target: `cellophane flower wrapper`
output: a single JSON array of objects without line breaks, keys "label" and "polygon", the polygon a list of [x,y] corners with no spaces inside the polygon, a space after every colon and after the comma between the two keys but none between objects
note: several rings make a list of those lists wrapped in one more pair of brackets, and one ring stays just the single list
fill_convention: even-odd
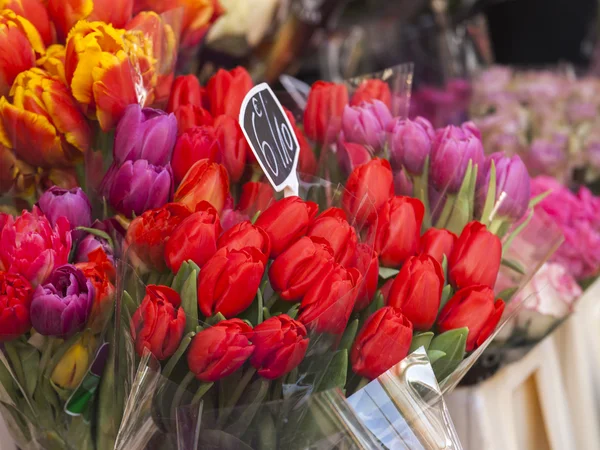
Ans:
[{"label": "cellophane flower wrapper", "polygon": [[[368,312],[354,313],[339,324],[344,330],[335,334],[320,332],[311,325],[339,316],[339,306],[354,298],[363,283],[358,284],[307,324],[309,342],[302,362],[289,372],[272,380],[259,376],[248,362],[226,377],[210,382],[197,380],[188,367],[192,343],[200,333],[212,330],[234,319],[223,321],[223,317],[198,317],[196,283],[197,272],[192,262],[177,273],[137,273],[140,267],[123,262],[117,312],[116,353],[114,357],[115,377],[106,388],[114,391],[120,405],[106,414],[111,416],[122,410],[122,419],[114,416],[113,423],[118,424],[115,449],[192,448],[215,445],[221,448],[259,448],[263,446],[301,448],[336,448],[343,443],[353,448],[380,448],[380,442],[395,448],[445,448],[431,442],[451,444],[453,448],[460,448],[447,415],[432,371],[425,353],[413,355],[368,385],[350,371],[349,350],[355,335]],[[179,347],[171,357],[160,361],[148,351],[140,353],[131,334],[131,323],[149,284],[168,285],[181,292],[181,305],[186,311],[186,331]],[[273,291],[267,281],[249,308],[237,315],[255,326],[269,315],[273,318],[279,309],[293,317],[297,314],[297,304],[276,302],[272,305]],[[300,198],[316,202],[322,209],[338,205],[346,192],[339,186],[322,180],[301,176]],[[364,224],[350,219],[362,245],[372,249],[372,243],[364,231]],[[262,332],[245,333],[256,342]],[[367,212],[373,212],[368,199],[363,199]],[[405,447],[395,447],[401,441]]]}]

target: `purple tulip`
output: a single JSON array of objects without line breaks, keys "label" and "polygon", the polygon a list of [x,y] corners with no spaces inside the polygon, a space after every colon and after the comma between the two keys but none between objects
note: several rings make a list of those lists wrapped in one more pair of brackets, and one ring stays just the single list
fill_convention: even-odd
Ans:
[{"label": "purple tulip", "polygon": [[170,165],[163,166],[156,166],[149,163],[145,159],[135,161],[127,161],[119,167],[113,165],[107,173],[103,182],[103,190],[110,204],[114,209],[128,217],[141,214],[147,210],[159,207],[170,201],[173,194],[173,177]]},{"label": "purple tulip", "polygon": [[70,264],[66,264],[55,269],[47,280],[45,284],[39,285],[34,293],[30,309],[31,322],[35,330],[43,335],[67,338],[85,327],[90,314],[94,299],[94,289],[91,283],[85,276],[81,270]]},{"label": "purple tulip", "polygon": [[38,206],[54,227],[59,217],[66,217],[72,229],[79,226],[88,227],[92,224],[92,214],[90,201],[81,188],[65,189],[57,186],[53,186],[45,192],[39,199]]},{"label": "purple tulip", "polygon": [[346,106],[342,116],[342,128],[347,141],[364,145],[377,150],[381,147],[385,139],[385,131],[388,125],[393,119],[387,106],[382,102],[374,99],[372,103],[365,103],[360,106]]},{"label": "purple tulip", "polygon": [[115,134],[114,151],[114,160],[119,164],[129,160],[134,161],[142,159],[147,160],[150,164],[163,166],[170,162],[172,153],[177,137],[177,121],[174,114],[168,114],[163,111],[149,108],[142,108],[137,104],[132,104],[127,107],[123,116],[119,122]]},{"label": "purple tulip", "polygon": [[422,174],[426,158],[430,155],[432,140],[435,135],[433,128],[428,120],[419,116],[415,120],[399,120],[393,123],[389,127],[390,133],[389,140],[391,156],[391,161],[396,169],[403,167],[410,173],[417,175]]},{"label": "purple tulip", "polygon": [[[89,254],[99,248],[101,248],[114,266],[114,250],[111,246],[108,241],[100,236],[90,233],[89,233],[78,243],[75,255],[75,261],[79,263],[89,261]],[[102,231],[110,235],[110,231],[108,226],[102,222],[97,221],[93,224],[92,228]]]},{"label": "purple tulip", "polygon": [[432,147],[430,171],[430,179],[434,187],[441,192],[455,193],[459,191],[465,175],[469,161],[478,166],[478,174],[477,181],[478,187],[483,180],[483,173],[484,159],[483,148],[478,130],[471,121],[460,127],[450,125],[438,131],[435,141]]},{"label": "purple tulip", "polygon": [[491,161],[494,162],[496,170],[496,201],[498,201],[503,193],[505,194],[501,204],[499,206],[496,214],[500,217],[517,221],[526,213],[530,199],[530,178],[526,166],[518,155],[507,157],[502,151],[491,155],[486,158],[485,169],[485,187],[478,192],[478,207],[480,211],[483,210],[487,193],[490,176]]},{"label": "purple tulip", "polygon": [[406,174],[404,170],[399,170],[394,173],[394,190],[396,195],[401,196],[406,196],[413,197],[413,185],[411,180]]}]

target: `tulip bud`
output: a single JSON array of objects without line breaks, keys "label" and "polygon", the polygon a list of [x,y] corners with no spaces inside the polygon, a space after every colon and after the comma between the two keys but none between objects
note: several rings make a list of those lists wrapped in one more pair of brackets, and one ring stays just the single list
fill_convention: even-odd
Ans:
[{"label": "tulip bud", "polygon": [[216,118],[215,123],[215,132],[222,160],[232,182],[238,182],[242,177],[245,167],[247,154],[250,150],[246,139],[237,120],[227,115],[223,115]]},{"label": "tulip bud", "polygon": [[420,252],[423,254],[430,255],[441,264],[443,261],[444,254],[448,260],[451,254],[457,239],[456,235],[448,230],[442,229],[430,228],[420,237]]},{"label": "tulip bud", "polygon": [[361,280],[360,272],[354,268],[346,269],[338,264],[327,276],[321,276],[319,281],[312,285],[302,300],[299,311],[298,320],[317,333],[328,333],[341,336],[347,324],[355,304]]},{"label": "tulip bud", "polygon": [[159,207],[170,201],[173,194],[173,179],[170,164],[164,167],[152,165],[145,160],[138,160],[134,161],[127,161],[120,166],[113,165],[107,173],[102,183],[103,189],[111,206],[116,210],[129,218],[134,214],[137,216],[150,209]]},{"label": "tulip bud", "polygon": [[66,264],[54,270],[44,284],[38,286],[34,293],[30,311],[32,324],[36,331],[43,335],[67,338],[84,328],[89,317],[94,300],[94,289],[91,283],[85,276],[81,270],[70,264]]},{"label": "tulip bud", "polygon": [[255,348],[250,360],[251,364],[257,369],[260,376],[271,380],[279,378],[288,373],[298,366],[305,356],[309,341],[304,325],[285,314],[281,314],[268,319],[255,327],[251,340]]},{"label": "tulip bud", "polygon": [[211,77],[206,86],[209,99],[210,109],[213,116],[227,115],[237,121],[243,100],[254,84],[249,74],[245,68],[241,67],[237,67],[230,71],[219,69],[217,73]]},{"label": "tulip bud", "polygon": [[227,318],[233,317],[246,310],[251,304],[259,287],[265,270],[266,258],[257,247],[246,247],[240,250],[229,250],[223,247],[209,259],[201,270],[198,279],[198,302],[201,312],[207,317],[220,313]]},{"label": "tulip bud", "polygon": [[127,106],[115,132],[115,140],[113,152],[115,161],[120,164],[128,160],[134,161],[142,159],[153,165],[163,166],[170,162],[177,135],[177,120],[173,114],[168,114],[160,110],[149,108],[141,108],[137,103]]},{"label": "tulip bud", "polygon": [[366,147],[360,144],[350,142],[346,142],[340,138],[344,135],[341,135],[337,145],[337,150],[338,160],[344,174],[349,174],[360,165],[367,164],[372,159],[372,155]]},{"label": "tulip bud", "polygon": [[186,218],[174,229],[165,245],[165,252],[164,257],[168,267],[173,273],[177,273],[182,263],[186,261],[191,260],[201,268],[217,251],[217,238],[221,232],[221,227],[219,217],[216,211],[208,202],[202,201],[196,206],[196,211]]},{"label": "tulip bud", "polygon": [[346,190],[344,191],[342,203],[351,220],[355,219],[360,223],[374,220],[377,216],[377,210],[394,195],[393,177],[390,165],[388,161],[383,159],[375,158],[366,164],[357,167],[350,175],[346,184]]},{"label": "tulip bud", "polygon": [[457,291],[440,312],[437,324],[441,333],[449,330],[467,327],[469,331],[466,344],[466,351],[470,352],[478,347],[492,334],[500,320],[505,306],[501,299],[494,300],[494,292],[489,287],[480,285],[472,285]]},{"label": "tulip bud", "polygon": [[333,251],[328,241],[319,237],[308,237],[304,236],[275,258],[269,270],[269,277],[273,290],[279,293],[280,297],[285,300],[292,301],[301,299],[311,286],[322,281],[323,277],[333,269]]},{"label": "tulip bud", "polygon": [[526,212],[528,208],[530,197],[530,178],[526,166],[518,155],[507,157],[502,153],[495,153],[487,157],[485,167],[486,175],[484,187],[479,191],[478,200],[480,210],[483,210],[487,194],[490,178],[490,168],[493,160],[496,170],[496,202],[503,196],[503,198],[496,211],[496,215],[500,218],[508,219],[514,222],[522,218]]},{"label": "tulip bud", "polygon": [[81,336],[64,354],[60,359],[52,372],[51,379],[54,384],[64,389],[73,390],[77,388],[83,379],[88,370],[90,363],[91,363],[96,340],[92,334],[88,332],[84,332]]},{"label": "tulip bud", "polygon": [[449,278],[453,285],[458,288],[479,284],[494,288],[501,261],[502,253],[502,247],[499,237],[487,230],[486,226],[474,220],[466,226],[457,240],[449,258],[448,271]]},{"label": "tulip bud", "polygon": [[397,168],[404,167],[405,170],[414,175],[421,175],[423,172],[426,158],[430,155],[432,141],[435,137],[435,133],[432,126],[426,118],[418,117],[414,120],[406,119],[393,122],[388,128],[390,132],[389,142],[391,155],[392,164]]},{"label": "tulip bud", "polygon": [[271,244],[271,258],[275,258],[281,254],[285,249],[289,247],[301,237],[305,235],[311,221],[318,212],[318,205],[309,201],[306,202],[295,196],[290,196],[273,203],[258,217],[255,224],[259,227],[266,231],[269,236]]},{"label": "tulip bud", "polygon": [[250,221],[246,220],[232,227],[221,235],[217,242],[217,246],[219,249],[226,248],[230,251],[233,250],[241,250],[246,247],[254,247],[258,249],[267,257],[270,255],[270,242],[269,237],[264,230],[259,227],[252,225]]},{"label": "tulip bud", "polygon": [[188,206],[191,210],[195,210],[197,205],[203,201],[207,201],[220,213],[224,206],[229,193],[229,180],[227,172],[224,166],[205,159],[195,162],[189,169],[179,186],[174,196],[174,201]]},{"label": "tulip bud", "polygon": [[214,128],[211,126],[196,126],[188,129],[178,137],[175,146],[171,163],[176,184],[178,185],[185,176],[191,166],[198,161],[203,159],[207,159],[212,162],[221,162],[221,154]]},{"label": "tulip bud", "polygon": [[176,227],[186,218],[192,213],[185,205],[174,203],[169,203],[159,208],[147,211],[133,220],[127,229],[126,242],[128,257],[139,261],[143,264],[158,271],[164,271],[167,267],[164,259],[165,245]]},{"label": "tulip bud", "polygon": [[356,338],[350,356],[353,370],[356,374],[372,380],[378,377],[404,359],[408,354],[411,345],[413,328],[411,322],[403,315],[399,309],[388,306],[379,310],[369,317]]},{"label": "tulip bud", "polygon": [[369,232],[374,238],[374,246],[379,255],[381,265],[388,267],[397,267],[403,264],[409,257],[414,255],[418,252],[421,227],[424,215],[424,207],[421,201],[415,198],[396,196],[388,200],[379,210],[377,223],[371,226]]},{"label": "tulip bud", "polygon": [[359,106],[364,103],[371,103],[375,100],[378,100],[385,104],[391,110],[391,101],[392,95],[388,83],[379,79],[367,79],[362,81],[353,94],[351,100],[351,106]]},{"label": "tulip bud", "polygon": [[165,286],[147,285],[146,290],[146,295],[132,317],[130,325],[130,331],[135,344],[135,348],[138,355],[143,356],[147,348],[157,360],[165,360],[174,354],[180,343],[185,329],[186,319],[184,310],[180,307],[181,301],[179,294],[171,288]]},{"label": "tulip bud", "polygon": [[86,195],[81,188],[78,187],[70,190],[64,189],[54,186],[47,190],[40,198],[38,203],[41,210],[53,226],[55,226],[59,217],[65,217],[69,222],[72,229],[76,227],[87,227],[91,226],[91,205]]},{"label": "tulip bud", "polygon": [[382,147],[386,137],[386,129],[392,120],[391,113],[385,104],[378,100],[375,100],[371,103],[353,107],[345,106],[342,117],[342,127],[346,141],[361,144],[377,151]]},{"label": "tulip bud", "polygon": [[199,106],[189,104],[185,104],[178,107],[174,112],[177,121],[178,129],[178,134],[183,133],[189,129],[198,126],[212,126],[214,122],[212,115],[205,109]]},{"label": "tulip bud", "polygon": [[335,262],[345,266],[349,264],[353,258],[356,249],[357,241],[357,237],[355,229],[348,223],[345,212],[339,208],[333,207],[326,210],[313,220],[307,231],[307,236],[313,236],[320,237],[326,240],[332,248]]},{"label": "tulip bud", "polygon": [[252,354],[255,348],[250,339],[253,334],[251,326],[239,319],[232,319],[219,322],[214,326],[205,329],[196,334],[191,343],[187,355],[187,360],[190,371],[195,374],[196,378],[204,382],[214,382],[231,374],[240,368]]},{"label": "tulip bud", "polygon": [[353,265],[360,273],[363,279],[363,282],[360,287],[355,306],[355,311],[361,311],[368,307],[373,299],[378,286],[379,274],[379,262],[377,253],[367,243],[358,244],[355,252]]},{"label": "tulip bud", "polygon": [[30,306],[33,293],[33,289],[30,283],[21,275],[0,271],[0,342],[10,341],[17,338],[31,329],[30,313]]},{"label": "tulip bud", "polygon": [[442,291],[444,284],[444,275],[441,265],[435,259],[428,255],[419,255],[408,259],[394,280],[389,295],[387,304],[402,311],[403,315],[412,323],[415,330],[425,331],[430,329],[434,325],[440,305]]},{"label": "tulip bud", "polygon": [[248,182],[242,185],[242,190],[238,204],[237,209],[249,216],[252,217],[258,212],[264,212],[275,200],[274,192],[272,188],[268,183],[260,182]]},{"label": "tulip bud", "polygon": [[173,83],[167,106],[166,111],[173,112],[183,105],[194,105],[198,107],[203,107],[208,101],[207,94],[203,87],[201,87],[198,79],[194,74],[177,76]]},{"label": "tulip bud", "polygon": [[108,258],[101,248],[98,248],[89,254],[90,261],[76,264],[76,267],[82,270],[83,274],[91,283],[94,289],[94,301],[87,326],[95,333],[101,332],[106,324],[112,313],[113,303],[116,290],[113,281],[115,281],[116,275],[114,264]]},{"label": "tulip bud", "polygon": [[321,81],[318,81],[312,85],[304,114],[303,124],[306,135],[312,140],[322,145],[322,144],[334,142],[341,128],[341,119],[344,108],[348,103],[348,93],[345,85]]},{"label": "tulip bud", "polygon": [[448,193],[455,193],[459,191],[468,166],[469,161],[478,166],[478,186],[483,179],[484,158],[482,142],[476,134],[477,130],[465,125],[461,128],[451,125],[439,131],[432,148],[430,166],[430,179],[434,188],[442,192],[446,189]]}]

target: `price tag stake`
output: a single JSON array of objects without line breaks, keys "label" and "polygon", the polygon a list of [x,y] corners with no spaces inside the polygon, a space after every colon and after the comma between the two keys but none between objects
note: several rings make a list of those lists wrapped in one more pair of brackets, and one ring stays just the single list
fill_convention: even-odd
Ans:
[{"label": "price tag stake", "polygon": [[289,121],[280,103],[267,83],[262,83],[249,91],[242,103],[239,118],[239,123],[246,138],[263,171],[277,193],[283,190],[285,196],[298,195],[299,184],[296,171],[300,148],[297,138]]}]

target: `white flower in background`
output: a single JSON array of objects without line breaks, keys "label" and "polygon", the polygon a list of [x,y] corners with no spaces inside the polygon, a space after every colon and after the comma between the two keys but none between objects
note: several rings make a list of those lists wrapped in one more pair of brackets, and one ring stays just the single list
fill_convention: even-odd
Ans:
[{"label": "white flower in background", "polygon": [[207,37],[208,43],[228,36],[234,36],[245,37],[248,44],[251,47],[258,45],[269,28],[280,0],[220,0],[221,5],[227,12],[217,20],[209,32]]}]

